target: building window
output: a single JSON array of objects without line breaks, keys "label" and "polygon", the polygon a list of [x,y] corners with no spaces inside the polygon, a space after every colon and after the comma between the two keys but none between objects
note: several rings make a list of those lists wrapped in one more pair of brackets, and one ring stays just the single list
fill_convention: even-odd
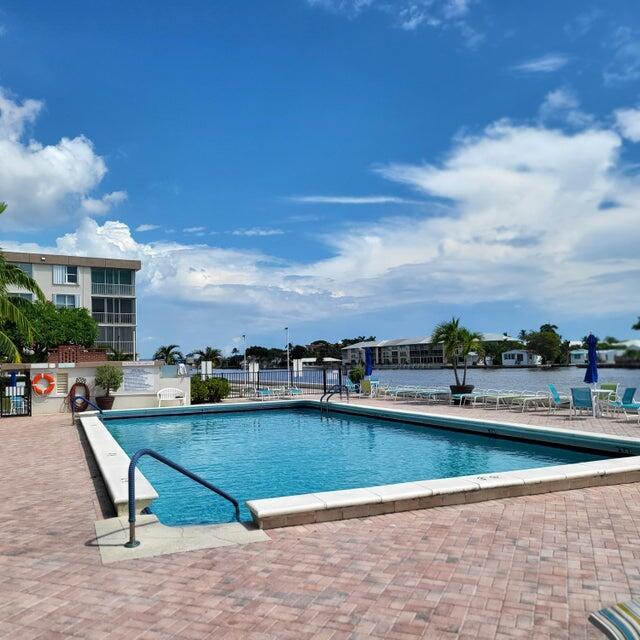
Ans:
[{"label": "building window", "polygon": [[55,294],[53,297],[53,301],[56,307],[61,308],[74,308],[78,307],[77,300],[77,296],[73,295],[65,294]]},{"label": "building window", "polygon": [[58,285],[78,285],[78,266],[62,265],[53,265],[53,284]]},{"label": "building window", "polygon": [[10,297],[18,298],[26,300],[30,302],[34,301],[33,300],[33,294],[31,293],[25,292],[21,292],[19,293],[9,293]]},{"label": "building window", "polygon": [[32,265],[29,263],[9,263],[11,264],[16,267],[17,267],[22,270],[25,274],[31,277],[32,277]]}]

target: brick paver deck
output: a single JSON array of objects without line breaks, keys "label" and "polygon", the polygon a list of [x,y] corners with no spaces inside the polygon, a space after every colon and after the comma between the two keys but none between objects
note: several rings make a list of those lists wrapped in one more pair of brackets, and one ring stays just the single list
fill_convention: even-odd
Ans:
[{"label": "brick paver deck", "polygon": [[[93,520],[110,515],[101,481],[75,427],[70,426],[68,415],[45,418],[0,419],[0,637],[22,640],[68,638],[185,639],[306,639],[389,638],[407,640],[418,638],[599,638],[586,620],[589,610],[640,594],[640,485],[604,487],[269,531],[272,541],[247,546],[192,552],[102,566],[94,541]],[[599,428],[595,421],[580,421],[579,428]]]}]

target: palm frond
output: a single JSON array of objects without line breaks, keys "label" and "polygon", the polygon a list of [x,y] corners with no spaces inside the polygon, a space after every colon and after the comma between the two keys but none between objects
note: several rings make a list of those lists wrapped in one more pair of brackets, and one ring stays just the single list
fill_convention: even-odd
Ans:
[{"label": "palm frond", "polygon": [[14,286],[32,293],[42,302],[47,301],[44,294],[35,280],[24,272],[23,270],[15,265],[10,264],[3,260],[0,264],[0,291],[6,291],[7,286]]},{"label": "palm frond", "polygon": [[9,358],[11,362],[19,363],[22,362],[20,352],[8,336],[4,332],[0,331],[0,354],[2,354]]},{"label": "palm frond", "polygon": [[29,343],[32,339],[32,334],[31,325],[15,303],[15,299],[10,298],[12,297],[0,294],[0,321],[8,321],[15,325],[18,330],[25,334]]}]

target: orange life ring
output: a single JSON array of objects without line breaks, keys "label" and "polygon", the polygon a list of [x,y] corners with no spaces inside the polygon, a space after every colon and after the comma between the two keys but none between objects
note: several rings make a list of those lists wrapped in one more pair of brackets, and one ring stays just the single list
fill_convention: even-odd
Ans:
[{"label": "orange life ring", "polygon": [[[77,382],[72,385],[69,394],[69,402],[73,404],[73,410],[76,412],[84,412],[89,406],[88,400],[90,399],[90,393],[89,388],[85,382]],[[80,386],[84,391],[84,397],[78,396],[76,391]]]},{"label": "orange life ring", "polygon": [[[46,373],[38,373],[33,379],[32,384],[32,388],[34,392],[38,395],[49,395],[55,388],[55,379],[53,375]],[[39,384],[43,380],[48,381],[48,385],[44,387]]]}]

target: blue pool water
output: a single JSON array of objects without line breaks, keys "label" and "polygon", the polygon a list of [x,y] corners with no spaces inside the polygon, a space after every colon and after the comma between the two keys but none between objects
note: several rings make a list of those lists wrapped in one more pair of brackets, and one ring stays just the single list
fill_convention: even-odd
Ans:
[{"label": "blue pool water", "polygon": [[[287,409],[112,420],[105,424],[129,456],[144,447],[152,448],[215,484],[237,498],[242,503],[244,519],[251,519],[244,500],[395,483],[564,464],[607,458],[588,452],[389,421],[383,419],[336,413],[322,419],[317,409]],[[233,514],[232,506],[214,494],[154,460],[144,457],[139,466],[161,496],[153,503],[152,510],[164,524],[188,524],[231,521]]]}]

